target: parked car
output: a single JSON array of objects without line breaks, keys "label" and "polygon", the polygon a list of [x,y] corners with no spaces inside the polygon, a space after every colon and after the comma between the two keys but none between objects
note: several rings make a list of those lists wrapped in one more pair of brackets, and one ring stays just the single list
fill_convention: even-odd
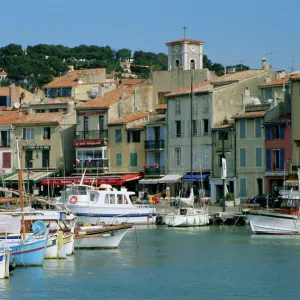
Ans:
[{"label": "parked car", "polygon": [[248,199],[247,203],[253,203],[260,204],[260,206],[266,208],[268,203],[268,207],[271,208],[279,208],[281,205],[281,200],[276,196],[272,194],[263,194],[255,196],[251,199]]}]

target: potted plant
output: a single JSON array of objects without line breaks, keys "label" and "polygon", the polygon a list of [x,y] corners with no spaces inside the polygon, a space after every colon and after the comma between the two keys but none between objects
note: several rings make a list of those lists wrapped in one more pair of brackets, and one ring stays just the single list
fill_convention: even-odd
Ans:
[{"label": "potted plant", "polygon": [[228,192],[225,197],[225,206],[234,206],[234,194],[230,192]]}]

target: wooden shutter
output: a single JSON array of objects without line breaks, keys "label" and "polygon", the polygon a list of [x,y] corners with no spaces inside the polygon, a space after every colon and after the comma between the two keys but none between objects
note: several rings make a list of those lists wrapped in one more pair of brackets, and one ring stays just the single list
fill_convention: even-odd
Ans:
[{"label": "wooden shutter", "polygon": [[279,151],[280,155],[279,160],[279,164],[280,170],[284,170],[285,154],[285,150],[284,148],[280,148]]},{"label": "wooden shutter", "polygon": [[11,153],[9,152],[3,152],[2,155],[2,164],[3,168],[11,168]]},{"label": "wooden shutter", "polygon": [[266,167],[267,171],[271,171],[271,149],[267,149],[266,152]]},{"label": "wooden shutter", "polygon": [[271,140],[272,138],[272,131],[271,127],[267,126],[269,127],[266,127],[266,140]]},{"label": "wooden shutter", "polygon": [[280,140],[284,140],[285,138],[285,127],[284,126],[280,126],[279,128],[279,132]]}]

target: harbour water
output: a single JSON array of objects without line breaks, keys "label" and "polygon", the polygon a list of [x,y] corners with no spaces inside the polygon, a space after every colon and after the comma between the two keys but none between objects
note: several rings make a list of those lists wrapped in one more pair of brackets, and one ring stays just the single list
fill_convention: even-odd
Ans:
[{"label": "harbour water", "polygon": [[141,299],[275,299],[297,299],[299,295],[300,261],[300,236],[256,236],[251,234],[248,226],[237,227],[223,226],[219,227],[215,226],[194,228],[169,228],[164,226],[134,227],[123,239],[118,249],[114,250],[79,250],[72,256],[64,260],[45,260],[43,267],[17,268],[8,280],[0,280],[0,299]]}]

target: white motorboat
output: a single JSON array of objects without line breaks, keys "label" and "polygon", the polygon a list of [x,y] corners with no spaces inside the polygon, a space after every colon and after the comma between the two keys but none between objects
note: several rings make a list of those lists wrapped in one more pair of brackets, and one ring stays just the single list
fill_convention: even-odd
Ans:
[{"label": "white motorboat", "polygon": [[91,186],[80,184],[67,185],[66,193],[60,199],[67,208],[69,210],[77,215],[79,223],[88,223],[93,225],[101,223],[112,225],[125,223],[136,224],[151,224],[156,222],[156,208],[152,205],[137,205],[132,203],[130,196],[134,195],[136,193],[128,191],[122,187],[120,191],[108,185],[102,185],[98,188]]},{"label": "white motorboat", "polygon": [[122,239],[128,231],[133,226],[126,224],[123,225],[103,226],[83,226],[78,228],[75,232],[75,249],[93,249],[97,248],[104,249],[110,249],[117,248]]},{"label": "white motorboat", "polygon": [[299,205],[300,195],[300,191],[279,191],[282,198],[281,208],[271,209],[259,211],[250,211],[246,213],[247,218],[251,227],[252,233],[257,234],[270,234],[291,235],[300,234],[300,210]]},{"label": "white motorboat", "polygon": [[194,198],[193,187],[188,198],[179,198],[179,203],[184,203],[191,207],[181,207],[172,212],[168,214],[164,217],[164,223],[171,227],[185,227],[200,226],[204,226],[209,224],[209,216],[206,208],[203,206],[200,208],[194,208]]},{"label": "white motorboat", "polygon": [[9,276],[9,272],[10,256],[10,252],[9,248],[5,249],[1,249],[0,252],[0,279],[8,278]]}]

